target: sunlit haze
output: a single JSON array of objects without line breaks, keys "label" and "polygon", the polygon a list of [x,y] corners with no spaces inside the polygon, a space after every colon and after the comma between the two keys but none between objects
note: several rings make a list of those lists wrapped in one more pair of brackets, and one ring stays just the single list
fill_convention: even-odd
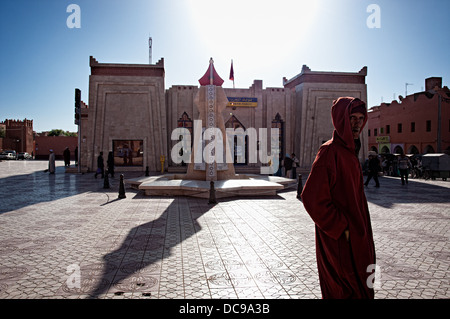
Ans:
[{"label": "sunlit haze", "polygon": [[[257,80],[263,80],[263,87],[283,87],[283,76],[289,79],[300,73],[303,64],[315,71],[358,72],[363,66],[368,66],[367,85],[369,107],[392,101],[402,95],[422,91],[427,77],[442,77],[444,85],[449,86],[450,64],[449,60],[450,2],[445,0],[416,1],[332,0],[305,1],[293,0],[262,1],[244,0],[210,1],[204,0],[175,0],[155,1],[141,0],[119,1],[94,0],[11,1],[1,1],[0,23],[1,57],[0,102],[0,121],[7,119],[33,119],[34,130],[39,132],[54,129],[77,131],[73,122],[74,100],[74,88],[81,88],[82,100],[88,103],[89,69],[89,56],[93,56],[101,63],[149,63],[148,37],[152,37],[152,64],[164,57],[165,69],[165,89],[175,85],[198,85],[198,79],[205,73],[210,58],[214,58],[216,71],[225,81],[223,87],[234,87],[228,78],[232,59],[234,67],[236,88],[248,88]],[[72,3],[80,7],[80,28],[69,28],[66,21],[70,14],[66,9]],[[368,20],[372,12],[367,8],[374,3],[380,10],[379,27],[370,27]]]}]

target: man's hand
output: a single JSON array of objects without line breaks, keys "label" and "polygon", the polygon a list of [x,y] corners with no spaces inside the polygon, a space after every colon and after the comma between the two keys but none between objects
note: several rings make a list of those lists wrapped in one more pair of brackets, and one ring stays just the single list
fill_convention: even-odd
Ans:
[{"label": "man's hand", "polygon": [[349,230],[348,229],[344,231],[345,237],[348,242],[349,240]]}]

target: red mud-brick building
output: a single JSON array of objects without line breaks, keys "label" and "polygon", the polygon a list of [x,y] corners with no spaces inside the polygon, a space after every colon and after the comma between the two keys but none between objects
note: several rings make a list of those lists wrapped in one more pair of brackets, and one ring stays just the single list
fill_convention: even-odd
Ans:
[{"label": "red mud-brick building", "polygon": [[24,119],[23,121],[19,120],[7,119],[0,123],[0,125],[3,129],[5,133],[5,137],[0,138],[0,150],[14,150],[18,153],[22,152],[26,152],[32,155],[33,149],[33,120]]},{"label": "red mud-brick building", "polygon": [[39,159],[43,160],[48,159],[49,155],[49,150],[51,149],[55,152],[56,159],[63,159],[63,152],[67,146],[69,148],[71,157],[71,161],[74,161],[75,159],[74,151],[78,144],[78,137],[74,136],[35,136],[35,149],[34,151],[35,159]]},{"label": "red mud-brick building", "polygon": [[370,109],[368,115],[369,150],[379,153],[401,153],[402,151],[407,154],[445,153],[450,154],[450,90],[447,86],[442,87],[442,78],[438,77],[432,77],[425,80],[426,87],[425,91],[416,93],[409,95],[404,98],[400,97],[400,102],[394,101],[390,103],[383,103]]}]

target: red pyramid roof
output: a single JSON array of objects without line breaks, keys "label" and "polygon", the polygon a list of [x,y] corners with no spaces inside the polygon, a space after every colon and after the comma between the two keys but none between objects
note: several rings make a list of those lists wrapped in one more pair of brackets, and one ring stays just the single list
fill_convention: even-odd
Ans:
[{"label": "red pyramid roof", "polygon": [[[214,67],[213,61],[211,57],[209,66],[206,72],[203,77],[199,79],[199,82],[201,86],[211,85],[220,86],[223,84],[224,80],[219,76]],[[211,81],[211,72],[212,74],[212,84]]]}]

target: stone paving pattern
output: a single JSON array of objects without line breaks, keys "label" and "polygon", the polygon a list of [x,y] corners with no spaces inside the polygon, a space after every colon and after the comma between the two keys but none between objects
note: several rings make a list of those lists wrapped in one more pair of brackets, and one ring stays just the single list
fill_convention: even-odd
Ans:
[{"label": "stone paving pattern", "polygon": [[[105,189],[101,178],[95,179],[93,174],[70,174],[65,172],[62,162],[57,162],[58,167],[55,175],[46,174],[47,161],[2,161],[0,167],[0,299],[51,298],[140,298],[144,299],[193,298],[296,298],[321,299],[315,257],[314,225],[298,199],[296,189],[281,192],[277,196],[253,198],[233,198],[219,201],[214,205],[208,204],[208,200],[181,196],[173,198],[144,196],[143,192],[127,188],[125,199],[118,199],[119,174],[110,179],[110,189]],[[372,182],[366,190],[372,221],[380,276],[374,296],[378,299],[415,298],[450,298],[450,292],[450,195],[450,181],[412,180],[404,187],[397,178],[380,178],[381,188],[377,189]],[[139,176],[143,173],[124,173],[129,178]]]}]

